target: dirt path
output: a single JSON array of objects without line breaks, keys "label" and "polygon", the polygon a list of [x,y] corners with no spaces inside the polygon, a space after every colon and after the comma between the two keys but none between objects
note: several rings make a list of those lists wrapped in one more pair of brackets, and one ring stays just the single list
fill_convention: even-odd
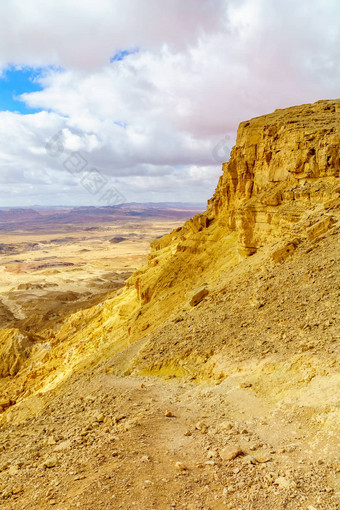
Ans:
[{"label": "dirt path", "polygon": [[7,510],[55,508],[59,510],[80,509],[95,510],[99,508],[152,510],[179,509],[193,510],[246,509],[279,509],[334,510],[340,507],[336,495],[336,479],[340,467],[307,453],[306,447],[314,432],[301,416],[293,420],[288,412],[286,423],[283,416],[271,417],[272,410],[264,399],[257,399],[251,387],[239,388],[226,381],[217,386],[204,386],[177,379],[166,380],[148,377],[117,377],[97,372],[73,377],[66,386],[63,393],[42,402],[45,407],[41,414],[20,424],[0,428],[0,507]]}]

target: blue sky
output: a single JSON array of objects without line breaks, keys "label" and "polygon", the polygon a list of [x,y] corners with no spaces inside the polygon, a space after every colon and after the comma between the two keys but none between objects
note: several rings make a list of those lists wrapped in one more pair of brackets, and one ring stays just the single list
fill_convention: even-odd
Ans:
[{"label": "blue sky", "polygon": [[[0,111],[6,111],[17,112],[24,115],[27,114],[32,114],[41,111],[41,109],[37,109],[27,106],[24,101],[20,100],[20,96],[25,93],[30,93],[43,90],[41,83],[40,85],[39,77],[51,67],[46,68],[20,67],[10,66],[0,74]],[[138,52],[138,48],[133,50],[121,50],[115,53],[113,57],[109,58],[111,63],[120,62],[130,55]],[[118,124],[124,127],[122,124]]]},{"label": "blue sky", "polygon": [[39,83],[38,79],[43,69],[36,69],[28,67],[21,68],[10,67],[0,75],[0,111],[9,111],[18,112],[22,114],[30,114],[38,112],[40,110],[27,107],[23,101],[20,101],[19,96],[24,93],[29,93],[43,90]]},{"label": "blue sky", "polygon": [[130,55],[138,52],[139,50],[137,49],[133,49],[135,50],[121,50],[115,53],[113,57],[110,58],[110,62],[122,61],[125,58]]}]

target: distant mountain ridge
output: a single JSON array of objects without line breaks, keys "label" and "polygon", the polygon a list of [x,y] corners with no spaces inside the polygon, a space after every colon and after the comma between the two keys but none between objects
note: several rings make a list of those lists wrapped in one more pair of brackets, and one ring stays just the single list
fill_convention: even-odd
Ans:
[{"label": "distant mountain ridge", "polygon": [[0,208],[0,230],[5,231],[25,228],[34,229],[39,229],[48,225],[82,224],[89,225],[100,222],[112,222],[134,217],[147,218],[153,218],[181,219],[185,220],[204,210],[205,206],[201,204],[175,203],[168,202],[164,203],[126,203],[115,206],[107,206],[97,207],[93,206],[65,207],[47,208],[39,207],[39,210],[31,208]]}]

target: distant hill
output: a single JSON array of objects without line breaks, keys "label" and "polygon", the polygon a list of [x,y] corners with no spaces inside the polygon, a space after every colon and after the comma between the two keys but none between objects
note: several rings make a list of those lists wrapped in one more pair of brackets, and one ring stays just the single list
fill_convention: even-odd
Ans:
[{"label": "distant hill", "polygon": [[40,218],[40,214],[36,210],[30,209],[18,208],[13,209],[5,209],[0,210],[0,223],[11,222],[11,223],[21,221],[30,221],[35,219]]},{"label": "distant hill", "polygon": [[0,231],[12,231],[17,229],[32,230],[38,230],[48,227],[52,230],[54,226],[71,225],[84,225],[88,226],[100,223],[109,223],[129,219],[139,218],[178,219],[184,221],[204,210],[204,204],[168,203],[128,203],[115,206],[98,207],[92,206],[70,207],[69,208],[60,206],[44,208],[39,206],[39,210],[28,208],[4,208],[0,209]]}]

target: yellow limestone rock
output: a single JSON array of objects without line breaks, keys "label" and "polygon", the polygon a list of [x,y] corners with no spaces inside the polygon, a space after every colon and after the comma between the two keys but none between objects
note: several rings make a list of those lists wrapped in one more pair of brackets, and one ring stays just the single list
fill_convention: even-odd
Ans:
[{"label": "yellow limestone rock", "polygon": [[237,446],[227,446],[220,451],[219,454],[222,460],[226,462],[232,460],[233,460],[237,457],[243,454],[243,452],[241,448]]},{"label": "yellow limestone rock", "polygon": [[1,330],[0,328],[0,377],[13,376],[17,374],[30,355],[34,344],[34,338],[28,334],[17,329],[7,329]]},{"label": "yellow limestone rock", "polygon": [[195,306],[203,300],[209,293],[208,287],[205,285],[203,285],[195,290],[191,298],[190,303],[191,306]]},{"label": "yellow limestone rock", "polygon": [[266,244],[270,237],[279,238],[285,230],[300,220],[309,209],[332,198],[336,198],[340,167],[339,156],[340,132],[340,100],[330,100],[284,109],[240,124],[238,131],[236,145],[232,151],[230,161],[223,165],[223,173],[214,196],[209,202],[206,214],[209,222],[220,221],[225,229],[236,230],[238,234],[239,249],[241,254],[251,254]]}]

